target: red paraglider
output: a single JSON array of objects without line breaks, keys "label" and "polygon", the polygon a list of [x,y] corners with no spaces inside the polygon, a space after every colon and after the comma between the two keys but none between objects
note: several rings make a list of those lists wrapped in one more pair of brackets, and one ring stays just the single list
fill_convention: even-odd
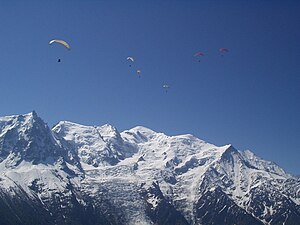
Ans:
[{"label": "red paraglider", "polygon": [[219,51],[222,57],[224,56],[224,54],[229,52],[230,51],[226,48],[219,48]]},{"label": "red paraglider", "polygon": [[205,55],[203,52],[198,52],[194,54],[194,57],[197,57],[199,59],[198,62],[200,62],[200,59],[199,57],[201,57]]},{"label": "red paraglider", "polygon": [[220,47],[219,52],[225,52],[223,53],[228,52],[230,51],[226,48],[221,48]]}]

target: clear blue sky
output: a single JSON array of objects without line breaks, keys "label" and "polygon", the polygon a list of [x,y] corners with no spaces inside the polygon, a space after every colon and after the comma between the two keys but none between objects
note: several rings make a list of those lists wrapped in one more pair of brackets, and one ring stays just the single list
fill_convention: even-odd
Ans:
[{"label": "clear blue sky", "polygon": [[[170,135],[189,133],[209,142],[219,145],[231,143],[239,150],[250,149],[263,158],[274,161],[290,173],[300,174],[300,14],[300,1],[208,1],[177,0],[169,1],[158,0],[102,1],[62,1],[0,1],[1,46],[0,51],[0,116],[26,113],[34,110],[51,126],[62,119],[88,125],[101,125],[108,123],[115,126],[121,131],[138,125],[142,125]],[[59,45],[48,45],[49,41],[54,38],[67,40],[72,49],[68,51]],[[231,52],[222,57],[217,53],[220,47],[228,48]],[[135,64],[130,68],[125,58],[130,55],[136,58]],[[200,63],[192,55],[199,51],[205,52]],[[162,88],[163,83],[171,84],[171,90],[166,94]],[[136,69],[141,69],[141,79],[136,74]],[[62,59],[61,63],[56,62],[58,58]]]}]

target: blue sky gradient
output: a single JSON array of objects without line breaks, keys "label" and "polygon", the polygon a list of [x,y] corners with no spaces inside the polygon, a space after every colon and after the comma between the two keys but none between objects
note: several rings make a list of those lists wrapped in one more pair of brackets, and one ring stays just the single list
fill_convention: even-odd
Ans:
[{"label": "blue sky gradient", "polygon": [[[0,1],[1,42],[0,53],[0,103],[1,107],[0,116],[26,113],[34,110],[51,126],[61,120],[67,120],[88,125],[101,125],[108,123],[115,126],[121,131],[138,125],[142,125],[170,135],[189,133],[209,142],[219,145],[231,143],[239,150],[250,149],[262,158],[276,162],[288,172],[300,175],[300,62],[300,1],[177,1],[139,0],[121,1]],[[48,45],[49,40],[58,38],[66,40],[73,48],[69,51],[58,45]],[[131,68],[126,61],[126,56],[134,56],[136,60]],[[222,57],[217,50],[223,46],[231,51]],[[205,53],[200,62],[192,56],[199,51]],[[171,86],[169,93],[165,93],[161,86],[166,83]],[[141,69],[141,79],[135,72]],[[57,58],[61,58],[62,62],[58,63]]]}]

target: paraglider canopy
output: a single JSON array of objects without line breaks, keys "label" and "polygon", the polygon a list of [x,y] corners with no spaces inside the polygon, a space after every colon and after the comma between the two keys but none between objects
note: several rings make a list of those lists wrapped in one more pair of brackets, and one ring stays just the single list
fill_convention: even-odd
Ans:
[{"label": "paraglider canopy", "polygon": [[223,53],[228,52],[230,51],[226,48],[219,48],[219,52]]},{"label": "paraglider canopy", "polygon": [[168,84],[164,84],[163,87],[165,90],[167,94],[168,90],[170,87]]},{"label": "paraglider canopy", "polygon": [[51,40],[49,43],[51,46],[53,43],[57,43],[62,45],[69,50],[71,49],[69,44],[65,41],[64,40],[60,40],[54,39],[55,40]]},{"label": "paraglider canopy", "polygon": [[[198,52],[194,54],[194,57],[198,57],[197,58],[201,57],[205,55],[203,52]],[[197,61],[200,62],[200,59]]]},{"label": "paraglider canopy", "polygon": [[204,56],[205,54],[202,52],[198,52],[194,54],[194,57]]},{"label": "paraglider canopy", "polygon": [[128,55],[127,60],[131,60],[129,61],[134,62],[134,58],[130,56],[129,57]]}]

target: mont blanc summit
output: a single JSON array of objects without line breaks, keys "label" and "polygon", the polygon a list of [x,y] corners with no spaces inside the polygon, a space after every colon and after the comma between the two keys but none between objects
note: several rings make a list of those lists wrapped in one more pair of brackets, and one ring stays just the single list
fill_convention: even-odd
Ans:
[{"label": "mont blanc summit", "polygon": [[116,128],[108,124],[101,126],[86,126],[62,120],[50,130],[46,123],[33,112],[28,114],[0,117],[0,225],[55,224],[115,225],[152,224],[186,224],[199,225],[226,224],[253,225],[274,224],[297,225],[300,220],[300,179],[289,174],[274,163],[260,158],[250,151],[240,151],[229,145],[219,147],[204,141],[192,135],[169,136],[140,126],[121,132]]}]

